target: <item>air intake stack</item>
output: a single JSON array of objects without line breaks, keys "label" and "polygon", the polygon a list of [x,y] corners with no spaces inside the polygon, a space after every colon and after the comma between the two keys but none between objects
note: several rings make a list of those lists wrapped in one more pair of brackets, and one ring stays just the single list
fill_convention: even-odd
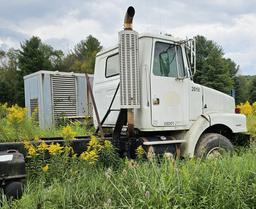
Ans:
[{"label": "air intake stack", "polygon": [[132,22],[135,11],[133,7],[129,7],[125,16],[124,23],[124,30],[119,32],[119,44],[120,72],[121,108],[124,109],[129,109],[140,108],[140,92],[139,87],[140,79],[140,75],[138,67],[138,33],[132,29]]},{"label": "air intake stack", "polygon": [[119,32],[119,48],[120,70],[120,94],[121,102],[120,100],[121,109],[127,109],[128,111],[127,119],[128,123],[128,132],[131,137],[133,130],[134,118],[133,113],[133,109],[140,108],[140,74],[138,66],[139,62],[138,61],[138,33],[133,30],[132,26],[133,18],[135,13],[135,9],[130,6],[127,10],[124,21],[124,30]]}]

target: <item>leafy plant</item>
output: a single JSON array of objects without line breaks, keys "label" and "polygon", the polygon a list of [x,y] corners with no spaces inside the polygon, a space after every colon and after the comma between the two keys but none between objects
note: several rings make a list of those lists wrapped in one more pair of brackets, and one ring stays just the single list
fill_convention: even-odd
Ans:
[{"label": "leafy plant", "polygon": [[237,105],[237,108],[239,108],[241,113],[245,115],[246,115],[247,119],[247,126],[248,132],[252,135],[250,136],[255,137],[256,135],[256,102],[255,102],[251,104],[247,101],[244,103],[239,103],[241,104]]}]

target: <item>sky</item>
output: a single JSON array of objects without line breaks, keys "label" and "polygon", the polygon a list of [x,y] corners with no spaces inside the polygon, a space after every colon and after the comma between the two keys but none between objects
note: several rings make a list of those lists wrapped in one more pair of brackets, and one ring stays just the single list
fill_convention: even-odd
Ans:
[{"label": "sky", "polygon": [[148,0],[60,0],[0,0],[0,49],[18,48],[22,42],[34,35],[40,37],[42,41],[53,46],[54,48],[63,50],[66,53],[73,49],[74,45],[86,38],[90,34],[97,38],[105,48],[109,47],[116,44],[118,39],[118,31],[122,30],[124,15],[128,6],[134,6],[136,11],[134,19],[134,29],[140,33],[147,32],[159,34],[171,34],[182,38],[191,37],[200,34],[214,41],[223,48],[226,57],[230,58],[236,62],[240,67],[239,73],[245,75],[256,75],[256,0],[165,0],[158,1]]}]

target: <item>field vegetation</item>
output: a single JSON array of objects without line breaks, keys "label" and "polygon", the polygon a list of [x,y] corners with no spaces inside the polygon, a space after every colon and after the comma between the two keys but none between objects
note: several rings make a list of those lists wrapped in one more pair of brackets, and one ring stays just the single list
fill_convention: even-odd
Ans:
[{"label": "field vegetation", "polygon": [[250,137],[255,138],[256,136],[256,102],[255,102],[251,104],[248,101],[244,103],[239,103],[241,104],[237,105],[237,108],[239,108],[241,113],[245,115],[246,115],[247,121],[247,125],[248,133],[252,136]]},{"label": "field vegetation", "polygon": [[[45,43],[38,37],[33,36],[22,42],[19,48],[13,49],[0,50],[0,103],[10,103],[0,105],[0,142],[23,142],[28,152],[26,159],[27,171],[27,181],[23,197],[19,200],[11,201],[2,196],[0,205],[5,209],[47,209],[68,208],[72,209],[93,208],[214,208],[256,208],[256,147],[253,146],[249,149],[238,150],[232,157],[227,155],[217,160],[198,160],[194,159],[176,160],[167,158],[147,160],[143,160],[144,149],[140,146],[137,151],[138,160],[120,159],[110,141],[100,142],[93,134],[93,129],[86,123],[60,121],[57,127],[43,130],[39,128],[35,113],[31,118],[27,117],[27,110],[16,105],[24,106],[24,81],[22,77],[41,70],[87,73],[94,74],[95,56],[103,47],[98,39],[90,35],[74,46],[67,54]],[[242,75],[238,65],[231,59],[226,56],[222,47],[215,42],[199,34],[196,38],[196,63],[197,69],[193,78],[195,82],[229,94],[234,89],[236,103],[250,101],[238,105],[242,114],[247,115],[247,128],[253,139],[256,137],[256,102],[256,76]],[[89,146],[80,156],[76,155],[68,143],[79,135],[91,135],[91,140]],[[65,140],[65,145],[43,143],[38,146],[32,145],[31,140],[38,141],[42,137],[52,137],[61,135]]]},{"label": "field vegetation", "polygon": [[2,104],[4,105],[0,105],[0,141],[3,142],[24,141],[37,140],[41,137],[48,137],[61,136],[67,139],[73,137],[66,137],[70,134],[67,132],[73,132],[74,135],[78,136],[87,135],[91,135],[93,132],[93,128],[89,128],[87,122],[83,123],[77,122],[69,123],[67,127],[65,121],[61,121],[57,128],[52,128],[43,130],[39,127],[38,123],[35,118],[36,113],[35,111],[31,118],[27,116],[27,109],[20,107],[16,105],[9,106],[6,104]]},{"label": "field vegetation", "polygon": [[[28,152],[27,160],[27,181],[23,197],[19,200],[7,200],[2,194],[1,203],[4,209],[44,209],[68,208],[72,209],[93,208],[233,208],[254,208],[256,204],[256,148],[253,144],[250,149],[239,149],[233,156],[227,155],[217,159],[205,160],[193,159],[177,160],[167,157],[144,160],[142,156],[144,151],[141,147],[137,149],[138,158],[136,161],[125,159],[120,159],[110,141],[102,142],[92,135],[92,130],[85,130],[86,124],[80,124],[76,123],[58,127],[52,130],[41,130],[33,119],[26,116],[26,109],[14,106],[1,105],[0,114],[0,137],[2,141],[22,140]],[[247,115],[248,129],[254,137],[256,133],[256,103],[251,104],[247,102],[238,106],[243,114]],[[75,140],[74,136],[83,134],[91,134],[91,140],[85,152],[77,156],[69,145],[69,140]],[[37,146],[30,143],[30,139],[37,140],[43,136],[56,136],[61,135],[66,141],[65,145],[53,144],[48,145],[44,143]]]}]

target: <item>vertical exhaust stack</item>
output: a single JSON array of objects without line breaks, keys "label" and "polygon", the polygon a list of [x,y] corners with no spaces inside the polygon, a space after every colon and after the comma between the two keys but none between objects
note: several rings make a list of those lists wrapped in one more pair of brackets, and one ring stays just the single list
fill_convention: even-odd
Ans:
[{"label": "vertical exhaust stack", "polygon": [[119,48],[120,70],[120,99],[121,109],[128,109],[128,118],[127,116],[128,124],[128,132],[131,137],[133,130],[134,119],[133,112],[134,108],[140,108],[140,78],[139,65],[138,67],[139,62],[138,45],[139,45],[138,38],[138,32],[134,31],[132,26],[133,20],[135,13],[135,9],[130,6],[127,10],[124,20],[124,30],[119,32]]},{"label": "vertical exhaust stack", "polygon": [[133,18],[135,14],[135,10],[131,5],[127,10],[124,20],[124,30],[131,30],[133,29],[132,25],[133,21]]}]

